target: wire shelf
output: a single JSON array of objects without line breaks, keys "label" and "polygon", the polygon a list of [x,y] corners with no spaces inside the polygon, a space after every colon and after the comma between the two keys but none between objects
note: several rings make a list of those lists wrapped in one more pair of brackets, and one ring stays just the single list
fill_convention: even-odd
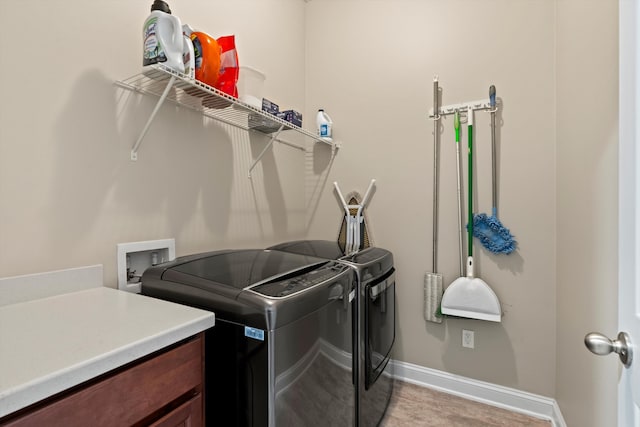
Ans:
[{"label": "wire shelf", "polygon": [[325,141],[316,135],[296,125],[242,102],[237,99],[199,81],[177,72],[161,64],[154,64],[151,69],[123,80],[116,81],[117,86],[140,93],[161,98],[132,150],[132,159],[137,160],[137,150],[161,104],[167,100],[189,109],[196,111],[205,116],[230,125],[249,131],[255,131],[272,136],[272,140],[290,144],[285,140],[280,139],[280,132],[285,131],[293,131],[314,142],[320,142],[330,145],[335,149],[336,144]]}]

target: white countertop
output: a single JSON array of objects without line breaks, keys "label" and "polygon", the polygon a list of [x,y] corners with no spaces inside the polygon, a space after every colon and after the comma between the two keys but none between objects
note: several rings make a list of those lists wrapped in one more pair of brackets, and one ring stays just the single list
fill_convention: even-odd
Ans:
[{"label": "white countertop", "polygon": [[135,360],[202,331],[214,325],[214,313],[105,287],[87,289],[23,302],[0,306],[0,417],[4,416],[38,401]]}]

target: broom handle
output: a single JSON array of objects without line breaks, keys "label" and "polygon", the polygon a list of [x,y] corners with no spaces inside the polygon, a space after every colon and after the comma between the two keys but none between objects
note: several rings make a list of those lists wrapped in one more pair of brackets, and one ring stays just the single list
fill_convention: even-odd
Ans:
[{"label": "broom handle", "polygon": [[467,226],[468,230],[468,256],[473,257],[473,183],[473,157],[472,153],[473,149],[473,108],[468,107],[467,117],[468,121],[468,222]]},{"label": "broom handle", "polygon": [[433,242],[432,255],[433,257],[432,262],[433,272],[437,273],[437,256],[438,234],[438,199],[439,201],[438,192],[438,186],[439,188],[438,179],[439,175],[438,168],[438,132],[439,122],[438,118],[439,114],[438,107],[438,79],[436,75],[433,80],[433,84],[434,132],[434,176],[433,183],[434,181],[433,196]]},{"label": "broom handle", "polygon": [[462,189],[461,190],[462,182],[461,160],[460,143],[460,113],[457,109],[454,114],[454,125],[456,149],[456,169],[457,199],[458,207],[457,211],[458,229],[458,239],[459,259],[460,277],[463,277],[464,273],[464,249],[462,225],[464,213]]},{"label": "broom handle", "polygon": [[497,218],[497,176],[496,153],[496,139],[495,135],[496,125],[496,89],[494,85],[491,85],[489,91],[490,98],[491,116],[491,133],[492,155],[492,215]]}]

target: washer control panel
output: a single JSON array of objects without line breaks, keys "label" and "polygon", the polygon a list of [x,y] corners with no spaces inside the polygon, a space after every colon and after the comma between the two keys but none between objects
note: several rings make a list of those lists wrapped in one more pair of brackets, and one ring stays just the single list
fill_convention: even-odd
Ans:
[{"label": "washer control panel", "polygon": [[330,263],[321,267],[292,277],[280,278],[275,281],[265,283],[252,287],[251,290],[266,296],[277,298],[285,298],[331,280],[345,271],[349,267],[335,263]]}]

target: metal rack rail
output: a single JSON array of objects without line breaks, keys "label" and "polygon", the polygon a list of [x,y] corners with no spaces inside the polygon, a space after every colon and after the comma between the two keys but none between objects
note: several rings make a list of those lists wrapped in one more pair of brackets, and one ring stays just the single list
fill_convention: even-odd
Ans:
[{"label": "metal rack rail", "polygon": [[429,118],[437,120],[442,116],[445,116],[453,114],[458,111],[462,114],[466,113],[470,107],[473,111],[482,110],[490,110],[487,112],[497,111],[500,107],[503,101],[499,98],[497,98],[497,105],[494,107],[492,107],[488,99],[468,102],[456,104],[441,106],[438,110],[438,114],[434,116],[434,111],[432,107],[429,111]]}]

